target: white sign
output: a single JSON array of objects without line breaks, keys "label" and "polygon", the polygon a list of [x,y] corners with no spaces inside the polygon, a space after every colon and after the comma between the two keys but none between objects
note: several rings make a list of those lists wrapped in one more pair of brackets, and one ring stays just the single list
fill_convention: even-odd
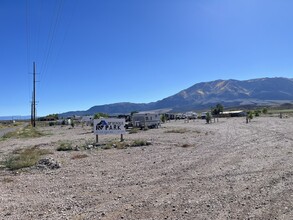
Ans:
[{"label": "white sign", "polygon": [[102,119],[95,119],[94,122],[94,133],[98,135],[101,134],[125,134],[125,119],[109,118],[104,118]]}]

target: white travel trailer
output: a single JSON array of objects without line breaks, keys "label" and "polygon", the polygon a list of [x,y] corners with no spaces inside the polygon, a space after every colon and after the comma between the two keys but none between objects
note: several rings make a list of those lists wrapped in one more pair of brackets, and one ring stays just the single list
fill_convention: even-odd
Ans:
[{"label": "white travel trailer", "polygon": [[160,116],[158,113],[147,112],[145,113],[137,113],[133,114],[132,119],[132,123],[134,127],[145,128],[158,128],[158,125],[159,127],[161,123]]},{"label": "white travel trailer", "polygon": [[202,112],[201,115],[201,119],[206,119],[207,112]]},{"label": "white travel trailer", "polygon": [[94,120],[94,116],[83,116],[81,120],[81,122],[86,124],[88,126],[93,124]]},{"label": "white travel trailer", "polygon": [[188,119],[197,119],[198,116],[196,112],[189,111],[191,112],[186,112],[186,114],[185,114]]},{"label": "white travel trailer", "polygon": [[176,119],[186,119],[187,116],[185,114],[181,113],[177,113],[176,115]]}]

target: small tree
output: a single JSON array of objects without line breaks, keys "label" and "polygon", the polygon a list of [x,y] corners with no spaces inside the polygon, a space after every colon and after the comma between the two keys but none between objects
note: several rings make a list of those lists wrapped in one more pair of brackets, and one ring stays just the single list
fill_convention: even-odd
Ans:
[{"label": "small tree", "polygon": [[254,112],[250,111],[249,110],[248,115],[249,123],[253,118],[253,113]]},{"label": "small tree", "polygon": [[254,110],[254,113],[255,117],[259,117],[261,113],[261,110]]},{"label": "small tree", "polygon": [[102,113],[97,113],[94,115],[94,119],[98,119],[102,117],[103,118],[107,118],[110,116],[108,114]]},{"label": "small tree", "polygon": [[211,108],[211,114],[217,116],[217,122],[218,120],[219,115],[222,111],[223,113],[224,108],[222,104],[218,103],[216,106]]},{"label": "small tree", "polygon": [[163,123],[167,122],[166,121],[166,115],[164,114],[162,114],[160,118]]},{"label": "small tree", "polygon": [[47,118],[54,118],[56,120],[60,119],[59,118],[58,114],[50,114],[45,117]]},{"label": "small tree", "polygon": [[263,114],[267,114],[268,113],[268,109],[267,108],[263,108],[262,111]]},{"label": "small tree", "polygon": [[211,120],[211,116],[209,112],[207,113],[206,114],[206,123],[209,124]]}]

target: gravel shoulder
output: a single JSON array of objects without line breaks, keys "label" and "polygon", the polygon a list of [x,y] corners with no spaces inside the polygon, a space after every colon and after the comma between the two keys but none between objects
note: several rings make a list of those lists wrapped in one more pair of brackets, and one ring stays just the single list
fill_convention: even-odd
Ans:
[{"label": "gravel shoulder", "polygon": [[[244,118],[236,118],[220,119],[219,123],[205,124],[205,120],[197,120],[187,123],[176,121],[166,123],[160,128],[124,135],[125,140],[134,140],[139,139],[151,141],[152,145],[148,146],[106,150],[98,149],[64,152],[55,151],[62,141],[71,141],[75,146],[95,141],[95,137],[89,127],[51,127],[39,128],[49,135],[32,139],[10,139],[0,142],[0,160],[4,160],[9,153],[16,149],[36,146],[53,151],[49,156],[60,162],[62,167],[56,170],[31,168],[16,172],[0,169],[0,219],[293,219],[293,118],[258,117],[247,125]],[[120,136],[100,136],[99,141],[104,142],[119,140]],[[87,158],[71,159],[78,154],[86,154]]]}]

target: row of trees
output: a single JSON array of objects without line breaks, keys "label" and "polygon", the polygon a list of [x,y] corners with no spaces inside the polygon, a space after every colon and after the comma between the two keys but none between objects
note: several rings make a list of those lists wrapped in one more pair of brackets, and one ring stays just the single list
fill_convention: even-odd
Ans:
[{"label": "row of trees", "polygon": [[247,112],[246,123],[250,122],[253,118],[253,117],[257,117],[260,116],[261,113],[266,114],[268,113],[268,109],[266,108],[261,109],[263,110],[259,110],[249,111]]}]

